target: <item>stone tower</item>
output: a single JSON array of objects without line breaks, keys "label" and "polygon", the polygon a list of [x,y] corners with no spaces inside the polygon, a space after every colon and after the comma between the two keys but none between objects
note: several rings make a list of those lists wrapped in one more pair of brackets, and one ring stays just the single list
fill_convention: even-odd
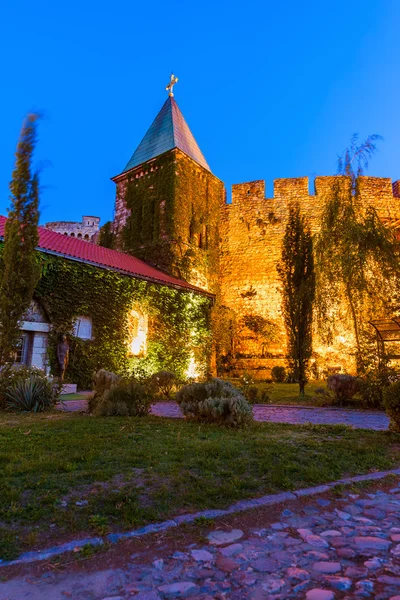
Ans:
[{"label": "stone tower", "polygon": [[112,179],[117,185],[113,228],[119,249],[131,253],[161,269],[210,291],[216,291],[219,271],[219,221],[225,198],[224,185],[211,171],[171,92],[169,96],[121,174]]}]

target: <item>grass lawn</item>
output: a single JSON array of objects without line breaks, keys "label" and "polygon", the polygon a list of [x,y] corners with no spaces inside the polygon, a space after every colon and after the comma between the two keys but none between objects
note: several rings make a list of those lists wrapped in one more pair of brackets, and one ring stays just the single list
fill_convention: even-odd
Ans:
[{"label": "grass lawn", "polygon": [[[271,424],[257,424],[244,431],[231,431],[215,427],[156,417],[136,418],[98,418],[72,414],[25,415],[1,414],[0,419],[0,558],[11,558],[23,550],[50,543],[57,543],[80,532],[103,534],[116,529],[123,530],[197,509],[225,507],[235,500],[326,482],[346,475],[364,473],[376,469],[388,469],[400,465],[400,436],[392,433],[348,429],[342,426],[298,426]],[[75,502],[84,500],[84,506],[77,506]]]},{"label": "grass lawn", "polygon": [[[270,399],[269,404],[285,404],[301,406],[329,406],[332,404],[325,398],[319,398],[315,396],[315,390],[320,387],[327,389],[327,385],[326,381],[312,381],[306,385],[305,392],[305,396],[299,396],[299,384],[277,383],[270,384],[262,383],[255,383],[260,390],[265,389],[269,391]],[[364,408],[358,394],[353,398],[346,402],[345,408],[363,409]]]},{"label": "grass lawn", "polygon": [[[322,387],[326,387],[326,382],[311,382],[306,385],[305,393],[306,392],[304,397],[299,396],[299,385],[295,383],[294,384],[286,383],[274,383],[272,386],[272,391],[270,395],[272,404],[287,404],[310,405],[316,406],[317,404],[313,398],[315,394],[315,389]],[[260,384],[261,387],[264,384]]]},{"label": "grass lawn", "polygon": [[76,392],[78,393],[62,394],[60,397],[60,401],[65,402],[65,401],[74,400],[80,400],[87,399],[88,395],[87,394]]}]

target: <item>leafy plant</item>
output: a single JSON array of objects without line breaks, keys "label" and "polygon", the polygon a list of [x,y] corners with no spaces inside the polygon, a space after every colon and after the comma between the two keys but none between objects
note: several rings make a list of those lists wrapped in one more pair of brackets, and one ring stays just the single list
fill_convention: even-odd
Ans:
[{"label": "leafy plant", "polygon": [[390,430],[400,433],[400,381],[397,382],[384,389],[383,396],[385,410],[390,418],[390,424],[389,426]]},{"label": "leafy plant", "polygon": [[286,371],[285,367],[277,365],[275,365],[271,370],[271,376],[273,381],[277,383],[283,383],[286,379]]},{"label": "leafy plant", "polygon": [[121,378],[117,374],[101,369],[93,375],[93,393],[89,396],[88,403],[88,408],[90,413],[92,413],[104,395],[111,387],[119,382]]},{"label": "leafy plant", "polygon": [[255,386],[249,386],[247,390],[246,389],[245,397],[247,401],[251,404],[256,404],[258,401],[260,397],[260,393],[259,389]]},{"label": "leafy plant", "polygon": [[212,422],[230,427],[240,427],[245,426],[252,422],[253,418],[251,406],[237,388],[236,388],[229,382],[218,379],[213,379],[204,383],[196,383],[184,386],[176,393],[176,401],[180,406],[185,416],[191,419],[204,422]]},{"label": "leafy plant", "polygon": [[360,385],[358,378],[351,375],[345,374],[333,374],[328,377],[327,383],[328,387],[335,395],[337,402],[341,405],[344,401],[352,398],[359,390]]},{"label": "leafy plant", "polygon": [[[7,364],[0,371],[0,409],[6,408],[6,402],[7,398],[6,394],[8,390],[15,386],[19,382],[27,380],[32,376],[41,379],[46,383],[48,383],[48,379],[45,374],[44,371],[36,367],[28,367],[24,365],[19,366],[15,365]],[[53,387],[54,393],[57,397],[60,391],[56,385]]]},{"label": "leafy plant", "polygon": [[368,408],[377,409],[384,409],[383,396],[384,389],[400,379],[400,373],[392,364],[387,354],[382,354],[378,356],[376,348],[376,343],[373,343],[368,346],[363,345],[363,353],[362,360],[359,361],[358,366],[360,381],[360,394],[362,398],[363,405]]},{"label": "leafy plant", "polygon": [[150,380],[150,384],[153,388],[155,392],[168,399],[170,398],[171,394],[177,385],[177,380],[175,374],[169,371],[160,371],[160,372],[153,374]]},{"label": "leafy plant", "polygon": [[95,408],[93,414],[96,416],[142,416],[149,413],[153,399],[150,391],[148,387],[134,381],[120,381],[105,391]]},{"label": "leafy plant", "polygon": [[52,383],[43,378],[36,375],[31,375],[27,378],[18,380],[9,387],[6,392],[6,408],[12,410],[18,411],[41,412],[48,410],[54,405],[57,399],[57,394]]}]

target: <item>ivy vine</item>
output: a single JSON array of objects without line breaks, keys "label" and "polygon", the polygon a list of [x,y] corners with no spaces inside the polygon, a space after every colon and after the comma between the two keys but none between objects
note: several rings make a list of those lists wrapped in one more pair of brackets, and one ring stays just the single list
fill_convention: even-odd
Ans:
[{"label": "ivy vine", "polygon": [[[69,364],[66,373],[66,381],[77,383],[82,390],[90,387],[93,372],[101,368],[122,374],[138,372],[149,374],[164,369],[172,371],[182,379],[193,355],[201,371],[206,372],[210,359],[210,299],[204,296],[142,281],[107,270],[41,253],[42,275],[35,292],[35,297],[44,308],[52,324],[52,330],[49,337],[49,360],[53,372],[57,372],[56,347],[61,334],[67,333],[71,344]],[[128,316],[132,308],[138,308],[149,316],[149,330],[146,356],[142,358],[130,357],[127,349],[128,329]],[[92,322],[92,340],[85,341],[73,336],[73,325],[76,318],[81,315],[91,316]]]}]

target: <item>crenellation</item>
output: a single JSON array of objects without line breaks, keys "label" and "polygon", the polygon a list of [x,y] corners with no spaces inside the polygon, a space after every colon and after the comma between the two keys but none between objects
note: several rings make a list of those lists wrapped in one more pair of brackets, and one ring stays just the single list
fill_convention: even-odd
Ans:
[{"label": "crenellation", "polygon": [[308,177],[301,177],[299,178],[280,178],[274,180],[274,198],[278,199],[283,198],[287,202],[293,199],[298,200],[308,198],[309,194],[309,182]]},{"label": "crenellation", "polygon": [[[235,350],[237,358],[234,363],[235,372],[250,371],[254,377],[268,376],[270,368],[275,364],[283,364],[285,353],[285,334],[281,312],[280,284],[276,268],[280,255],[290,204],[297,201],[313,232],[317,234],[325,201],[336,187],[349,190],[351,185],[350,176],[319,176],[314,181],[315,195],[309,195],[309,181],[307,177],[278,179],[274,181],[274,198],[265,198],[265,182],[261,180],[232,185],[232,204],[222,207],[220,225],[220,261],[221,303],[236,313],[239,324]],[[362,206],[373,206],[381,217],[400,218],[400,181],[392,188],[391,179],[369,177],[361,177],[358,183]],[[276,341],[268,342],[246,326],[244,321],[251,317],[273,322],[276,327]],[[316,338],[315,345],[317,353],[326,354],[328,362],[339,364],[344,354],[336,351],[336,343],[327,351],[324,345]],[[341,338],[350,338],[351,334],[344,328]],[[342,368],[347,369],[352,366],[342,363]],[[256,364],[263,365],[257,371]]]},{"label": "crenellation", "polygon": [[63,234],[67,236],[74,237],[89,242],[96,243],[99,235],[100,218],[96,216],[83,216],[81,222],[58,221],[54,222],[49,222],[45,224],[45,228],[55,232]]},{"label": "crenellation", "polygon": [[256,199],[261,200],[265,199],[265,180],[256,180],[254,181],[246,182],[232,185],[232,204],[243,202],[247,202],[249,200]]}]

